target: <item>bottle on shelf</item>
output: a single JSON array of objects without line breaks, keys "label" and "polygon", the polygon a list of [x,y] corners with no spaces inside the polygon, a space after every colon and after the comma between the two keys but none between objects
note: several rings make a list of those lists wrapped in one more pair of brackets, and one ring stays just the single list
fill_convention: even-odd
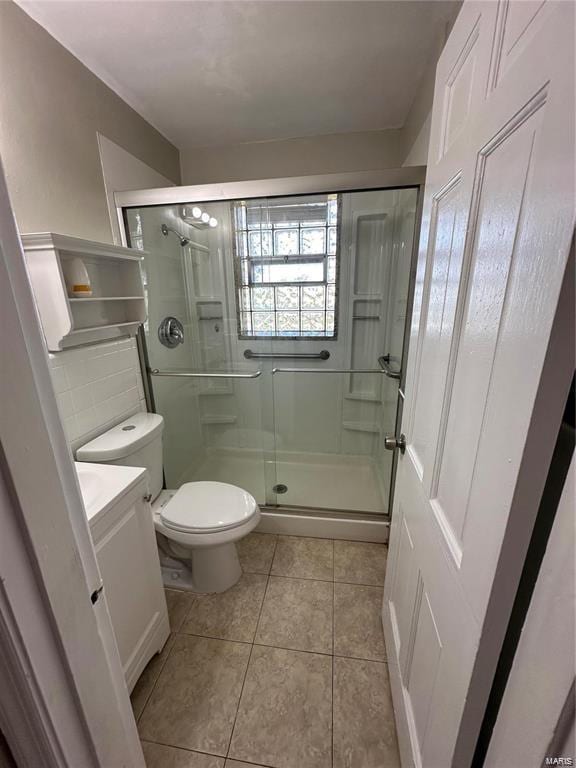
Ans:
[{"label": "bottle on shelf", "polygon": [[70,297],[79,298],[88,297],[92,297],[92,290],[91,281],[86,266],[81,258],[75,257],[64,265],[64,274],[67,290]]}]

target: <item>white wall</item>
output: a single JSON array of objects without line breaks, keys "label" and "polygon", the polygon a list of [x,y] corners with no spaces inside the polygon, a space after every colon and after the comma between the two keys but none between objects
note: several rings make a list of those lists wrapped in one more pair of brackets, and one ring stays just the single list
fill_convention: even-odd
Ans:
[{"label": "white wall", "polygon": [[[50,355],[51,370],[67,437],[73,452],[81,445],[112,426],[130,416],[137,410],[146,410],[141,372],[134,337],[108,343],[91,345]],[[98,140],[110,225],[117,243],[122,242],[114,202],[114,192],[137,187],[169,186],[171,182],[125,150],[99,134]],[[182,426],[184,421],[180,420],[176,423]]]},{"label": "white wall", "polygon": [[405,165],[426,165],[435,75],[437,61],[459,10],[459,4],[454,4],[452,18],[434,42],[433,50],[403,127],[398,129],[326,135],[277,141],[252,142],[235,145],[181,148],[181,169],[183,183],[188,185],[207,183],[346,172],[395,168]]},{"label": "white wall", "polygon": [[131,190],[174,186],[173,182],[98,132],[97,137],[109,217],[114,242],[119,245],[123,245],[114,197],[115,192]]},{"label": "white wall", "polygon": [[[146,410],[141,372],[134,337],[109,343],[93,345],[50,355],[51,371],[68,439],[73,451],[81,445],[107,429],[131,415],[137,410]],[[121,238],[114,201],[114,192],[131,188],[172,185],[170,181],[105,137],[98,135],[99,145],[110,224],[115,242],[120,244]]]},{"label": "white wall", "polygon": [[[12,2],[0,2],[0,152],[20,233],[52,231],[104,242],[113,242],[113,231],[106,193],[136,185],[151,186],[179,181],[179,151],[17,6]],[[143,393],[134,340],[127,339],[51,355],[51,370],[69,442],[73,448],[143,407]],[[104,182],[103,167],[107,170],[107,190]],[[99,152],[98,133],[101,137],[102,158]]]},{"label": "white wall", "polygon": [[135,339],[127,338],[73,349],[49,355],[51,372],[60,412],[69,444],[73,452],[80,446],[136,412],[146,409]]},{"label": "white wall", "polygon": [[184,184],[193,184],[346,172],[401,167],[405,153],[401,130],[375,131],[319,136],[278,141],[256,142],[218,147],[209,147],[181,150],[182,178]]},{"label": "white wall", "polygon": [[0,2],[0,151],[15,214],[20,232],[52,231],[105,242],[113,242],[98,149],[97,132],[101,133],[174,182],[179,182],[179,151],[13,2]]},{"label": "white wall", "polygon": [[410,166],[427,165],[428,147],[429,147],[431,124],[432,112],[430,111],[427,116],[406,157],[403,162],[403,166]]}]

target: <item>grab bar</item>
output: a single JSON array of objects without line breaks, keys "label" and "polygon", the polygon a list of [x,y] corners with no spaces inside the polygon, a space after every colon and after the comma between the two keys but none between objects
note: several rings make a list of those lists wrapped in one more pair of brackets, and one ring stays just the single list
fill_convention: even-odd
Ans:
[{"label": "grab bar", "polygon": [[171,377],[194,378],[229,378],[252,379],[260,377],[262,373],[260,370],[249,373],[233,373],[211,372],[197,372],[175,371],[161,371],[158,369],[149,369],[148,371],[150,375],[160,377]]},{"label": "grab bar", "polygon": [[327,350],[323,350],[318,353],[298,353],[282,352],[278,353],[270,352],[255,352],[247,348],[244,352],[244,357],[247,359],[268,359],[272,358],[285,359],[317,359],[326,360],[330,358],[330,352]]},{"label": "grab bar", "polygon": [[388,354],[379,357],[378,362],[384,374],[388,377],[393,379],[400,380],[401,376],[401,371],[394,371],[390,369],[389,365],[390,359],[390,355]]}]

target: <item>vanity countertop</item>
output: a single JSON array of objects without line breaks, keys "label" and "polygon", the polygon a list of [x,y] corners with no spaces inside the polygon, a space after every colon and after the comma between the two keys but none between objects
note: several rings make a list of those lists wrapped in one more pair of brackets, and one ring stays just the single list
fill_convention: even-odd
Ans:
[{"label": "vanity countertop", "polygon": [[146,474],[145,468],[112,465],[83,462],[75,462],[75,466],[87,516],[89,523],[93,523],[97,517],[108,509],[136,485]]}]

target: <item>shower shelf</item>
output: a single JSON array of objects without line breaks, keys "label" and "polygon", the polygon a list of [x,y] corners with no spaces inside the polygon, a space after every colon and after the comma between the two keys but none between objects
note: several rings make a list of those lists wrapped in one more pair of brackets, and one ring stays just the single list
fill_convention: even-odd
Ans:
[{"label": "shower shelf", "polygon": [[344,429],[352,431],[375,433],[379,433],[380,429],[378,425],[374,423],[368,422],[362,422],[344,421],[342,425]]},{"label": "shower shelf", "polygon": [[[48,349],[53,352],[80,345],[135,334],[146,318],[145,300],[140,265],[144,252],[109,244],[100,243],[52,233],[39,233],[22,236],[28,270]],[[78,256],[86,267],[94,295],[86,297],[72,297],[68,295],[64,274],[67,263]]]},{"label": "shower shelf", "polygon": [[237,417],[232,415],[216,415],[206,414],[200,417],[201,424],[206,425],[214,425],[229,424],[233,424],[237,422]]},{"label": "shower shelf", "polygon": [[344,399],[354,401],[381,403],[383,399],[372,393],[365,393],[357,392],[355,393],[348,393],[344,395]]},{"label": "shower shelf", "polygon": [[103,296],[97,297],[91,296],[93,297],[75,298],[70,298],[67,300],[71,303],[84,303],[91,302],[114,301],[127,301],[142,300],[145,298],[142,296]]}]

